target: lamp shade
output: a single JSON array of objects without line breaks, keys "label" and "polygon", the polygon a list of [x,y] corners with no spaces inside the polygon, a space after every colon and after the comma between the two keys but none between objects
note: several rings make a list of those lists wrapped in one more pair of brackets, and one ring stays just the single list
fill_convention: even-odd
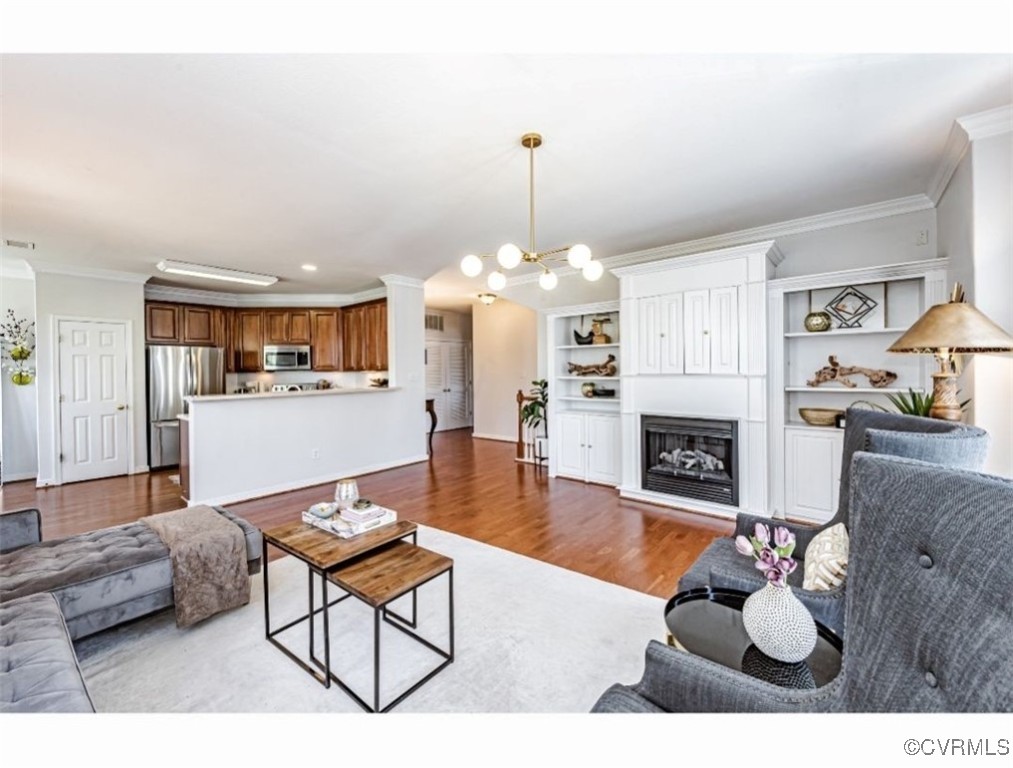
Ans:
[{"label": "lamp shade", "polygon": [[1013,338],[969,303],[951,302],[933,306],[918,319],[887,351],[899,353],[935,353],[943,348],[953,354],[965,354],[1013,351]]}]

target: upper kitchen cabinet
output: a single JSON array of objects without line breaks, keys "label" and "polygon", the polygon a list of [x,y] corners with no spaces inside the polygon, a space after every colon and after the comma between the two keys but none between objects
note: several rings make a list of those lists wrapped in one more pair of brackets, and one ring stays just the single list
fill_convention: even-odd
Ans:
[{"label": "upper kitchen cabinet", "polygon": [[217,341],[215,309],[209,307],[183,306],[183,343],[189,345],[214,345]]},{"label": "upper kitchen cabinet", "polygon": [[312,339],[312,352],[311,357],[313,370],[320,371],[338,371],[342,369],[342,354],[341,309],[327,309],[325,310],[313,310],[309,313],[310,335]]},{"label": "upper kitchen cabinet", "polygon": [[354,371],[386,371],[388,366],[387,343],[387,307],[386,300],[345,307],[342,311],[343,370]]},{"label": "upper kitchen cabinet", "polygon": [[233,351],[235,358],[236,372],[254,372],[261,371],[263,363],[264,323],[265,314],[263,310],[251,310],[239,309],[234,312],[233,337]]},{"label": "upper kitchen cabinet", "polygon": [[182,338],[181,315],[181,307],[175,304],[157,303],[150,302],[145,305],[146,342],[150,344],[180,344]]},{"label": "upper kitchen cabinet", "polygon": [[311,344],[311,314],[309,310],[265,310],[264,315],[264,344]]}]

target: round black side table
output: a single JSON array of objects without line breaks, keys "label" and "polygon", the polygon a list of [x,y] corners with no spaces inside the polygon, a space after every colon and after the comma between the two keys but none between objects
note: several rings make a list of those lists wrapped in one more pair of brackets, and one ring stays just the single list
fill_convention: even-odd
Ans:
[{"label": "round black side table", "polygon": [[669,630],[669,644],[675,647],[774,684],[789,688],[816,688],[825,685],[835,678],[840,671],[843,645],[841,639],[831,630],[816,622],[818,638],[815,648],[806,660],[793,664],[772,659],[758,650],[746,633],[742,621],[742,607],[749,594],[736,590],[702,587],[678,593],[668,601],[665,611],[665,620]]}]

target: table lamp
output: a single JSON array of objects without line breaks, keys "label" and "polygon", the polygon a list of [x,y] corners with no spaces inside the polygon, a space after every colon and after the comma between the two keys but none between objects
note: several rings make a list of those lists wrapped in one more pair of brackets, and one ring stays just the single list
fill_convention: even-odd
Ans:
[{"label": "table lamp", "polygon": [[933,354],[939,362],[940,370],[933,374],[933,404],[930,411],[930,417],[953,421],[961,421],[962,413],[957,397],[957,381],[960,364],[956,355],[1013,351],[1013,338],[983,314],[965,301],[961,284],[956,282],[949,303],[933,305],[889,348],[889,352]]}]

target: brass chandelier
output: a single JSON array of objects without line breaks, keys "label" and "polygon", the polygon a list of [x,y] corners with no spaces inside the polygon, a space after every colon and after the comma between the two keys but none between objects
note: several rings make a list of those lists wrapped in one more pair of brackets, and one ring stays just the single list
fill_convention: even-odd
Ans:
[{"label": "brass chandelier", "polygon": [[[499,267],[487,277],[488,288],[496,292],[506,287],[507,278],[503,271],[513,269],[522,263],[534,264],[542,270],[538,280],[541,289],[552,290],[558,283],[558,276],[550,270],[546,262],[553,261],[568,263],[571,267],[580,270],[584,278],[590,281],[596,281],[602,276],[604,268],[601,262],[593,260],[591,251],[586,245],[578,244],[541,252],[536,251],[535,244],[534,171],[534,150],[542,144],[542,136],[536,132],[522,135],[521,144],[529,150],[529,243],[527,252],[512,243],[503,244],[494,255]],[[463,273],[469,277],[477,277],[484,269],[483,259],[491,258],[492,254],[469,254],[463,258],[460,265]]]}]

